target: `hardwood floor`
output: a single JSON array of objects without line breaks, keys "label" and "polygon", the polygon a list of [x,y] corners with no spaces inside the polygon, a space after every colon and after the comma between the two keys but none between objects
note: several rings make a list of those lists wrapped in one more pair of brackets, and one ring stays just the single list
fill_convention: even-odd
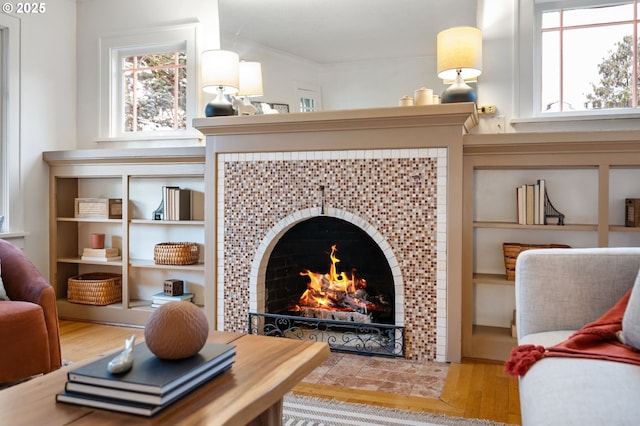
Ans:
[{"label": "hardwood floor", "polygon": [[[307,383],[299,383],[294,389],[294,393],[316,397],[331,398],[349,402],[364,403],[388,407],[447,414],[453,416],[484,419],[517,425],[521,424],[517,379],[508,376],[503,372],[501,364],[474,360],[465,360],[460,364],[451,364],[441,398],[437,399],[405,396],[387,393],[360,390],[356,393],[347,388]],[[123,345],[125,339],[135,334],[137,339],[143,339],[144,329],[60,320],[62,359],[67,362],[74,362],[111,352]]]}]

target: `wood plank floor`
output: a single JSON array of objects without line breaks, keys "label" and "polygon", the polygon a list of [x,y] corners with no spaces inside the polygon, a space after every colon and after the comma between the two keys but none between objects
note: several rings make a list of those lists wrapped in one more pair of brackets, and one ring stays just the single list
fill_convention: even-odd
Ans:
[{"label": "wood plank floor", "polygon": [[[454,416],[485,419],[500,422],[521,425],[517,379],[508,376],[503,372],[501,364],[472,360],[465,360],[460,364],[451,364],[441,398],[437,399],[405,396],[387,393],[360,390],[356,393],[347,388],[307,383],[299,383],[294,389],[294,393],[323,398],[331,398],[349,402],[363,403],[387,407],[446,414]],[[137,339],[143,339],[144,329],[60,320],[62,359],[67,362],[74,362],[111,352],[115,349],[123,346],[125,339],[135,334]]]}]

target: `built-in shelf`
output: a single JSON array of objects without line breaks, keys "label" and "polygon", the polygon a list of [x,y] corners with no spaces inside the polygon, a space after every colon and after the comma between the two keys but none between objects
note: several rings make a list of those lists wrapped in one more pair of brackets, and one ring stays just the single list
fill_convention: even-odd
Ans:
[{"label": "built-in shelf", "polygon": [[[58,311],[60,318],[142,326],[153,311],[151,304],[152,295],[163,290],[163,281],[170,278],[184,279],[188,292],[195,293],[194,302],[201,306],[212,306],[213,289],[206,289],[205,263],[190,265],[159,265],[154,263],[154,246],[159,243],[175,241],[191,241],[203,248],[205,239],[204,202],[205,147],[182,147],[147,150],[89,150],[50,152],[44,153],[44,159],[49,164],[50,270],[50,281],[56,290]],[[72,277],[93,272],[107,272],[121,275],[121,302],[100,306],[88,303],[71,303],[67,301],[68,280]],[[195,197],[192,204],[191,213],[196,220],[180,221],[167,221],[151,220],[152,214],[157,208],[164,186],[176,186],[192,190]],[[122,198],[122,219],[74,218],[74,202],[76,198]],[[78,254],[84,247],[88,247],[91,233],[103,233],[107,236],[106,246],[119,248],[122,259],[106,262],[82,259]]]},{"label": "built-in shelf", "polygon": [[[640,245],[639,229],[622,226],[625,199],[639,196],[637,183],[640,178],[640,132],[568,132],[537,134],[518,133],[494,135],[468,135],[464,137],[464,198],[466,206],[463,221],[463,356],[504,361],[517,341],[511,334],[509,325],[514,307],[514,281],[507,281],[504,275],[498,273],[503,262],[501,248],[505,241],[536,244],[566,244],[572,247],[599,247]],[[549,225],[524,225],[516,223],[515,188],[519,185],[534,182],[538,179],[546,179],[549,196],[566,218],[566,225],[556,225],[554,219]],[[482,325],[491,322],[501,326],[497,327]]]},{"label": "built-in shelf", "polygon": [[506,285],[510,286],[514,286],[514,281],[507,280],[505,274],[495,274],[473,273],[473,283],[476,284]]},{"label": "built-in shelf", "polygon": [[572,224],[558,225],[554,224],[540,225],[525,225],[512,222],[492,222],[484,221],[482,222],[474,222],[473,225],[476,228],[485,228],[508,229],[519,229],[524,230],[528,229],[532,230],[561,231],[596,231],[598,227],[596,224]]}]

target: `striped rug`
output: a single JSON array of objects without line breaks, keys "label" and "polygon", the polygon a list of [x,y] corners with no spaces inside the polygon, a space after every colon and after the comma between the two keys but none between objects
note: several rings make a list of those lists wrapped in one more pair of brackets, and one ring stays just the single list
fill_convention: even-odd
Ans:
[{"label": "striped rug", "polygon": [[503,426],[506,424],[477,419],[468,419],[428,413],[420,413],[404,410],[392,409],[362,404],[347,403],[339,401],[293,395],[290,393],[284,396],[283,415],[283,426],[402,426],[406,425],[413,426]]}]

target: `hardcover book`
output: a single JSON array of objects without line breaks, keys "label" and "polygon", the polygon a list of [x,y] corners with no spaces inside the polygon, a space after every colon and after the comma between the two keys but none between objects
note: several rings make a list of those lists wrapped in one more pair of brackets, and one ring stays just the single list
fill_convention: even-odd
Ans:
[{"label": "hardcover book", "polygon": [[97,257],[103,257],[101,258],[119,256],[119,248],[108,248],[98,249],[88,248],[84,248],[82,256]]},{"label": "hardcover book", "polygon": [[146,404],[134,402],[130,402],[108,398],[94,396],[72,392],[64,391],[56,395],[56,401],[78,405],[115,411],[144,416],[151,416],[153,415],[168,405],[160,405]]},{"label": "hardcover book", "polygon": [[87,397],[95,397],[108,398],[146,404],[161,405],[167,405],[193,390],[202,384],[221,374],[229,369],[234,361],[234,357],[228,357],[222,362],[214,364],[210,369],[203,371],[192,379],[184,383],[173,390],[160,395],[141,392],[129,391],[125,390],[68,381],[65,387],[66,392],[72,394],[81,394]]},{"label": "hardcover book", "polygon": [[144,342],[135,345],[133,367],[127,373],[117,375],[109,373],[107,367],[112,357],[104,357],[68,372],[68,381],[137,392],[141,392],[158,395],[163,395],[176,389],[193,378],[214,367],[223,364],[235,356],[235,346],[227,344],[211,343],[206,343],[199,353],[191,357],[179,360],[163,360],[155,356],[148,348]]},{"label": "hardcover book", "polygon": [[105,257],[87,256],[83,255],[82,257],[81,255],[81,260],[88,261],[101,262],[105,262],[118,261],[122,259],[122,257],[120,256]]},{"label": "hardcover book", "polygon": [[194,295],[193,293],[184,293],[180,295],[172,296],[167,295],[164,293],[157,293],[152,296],[153,302],[162,303],[160,302],[183,301],[187,301],[193,299]]}]

